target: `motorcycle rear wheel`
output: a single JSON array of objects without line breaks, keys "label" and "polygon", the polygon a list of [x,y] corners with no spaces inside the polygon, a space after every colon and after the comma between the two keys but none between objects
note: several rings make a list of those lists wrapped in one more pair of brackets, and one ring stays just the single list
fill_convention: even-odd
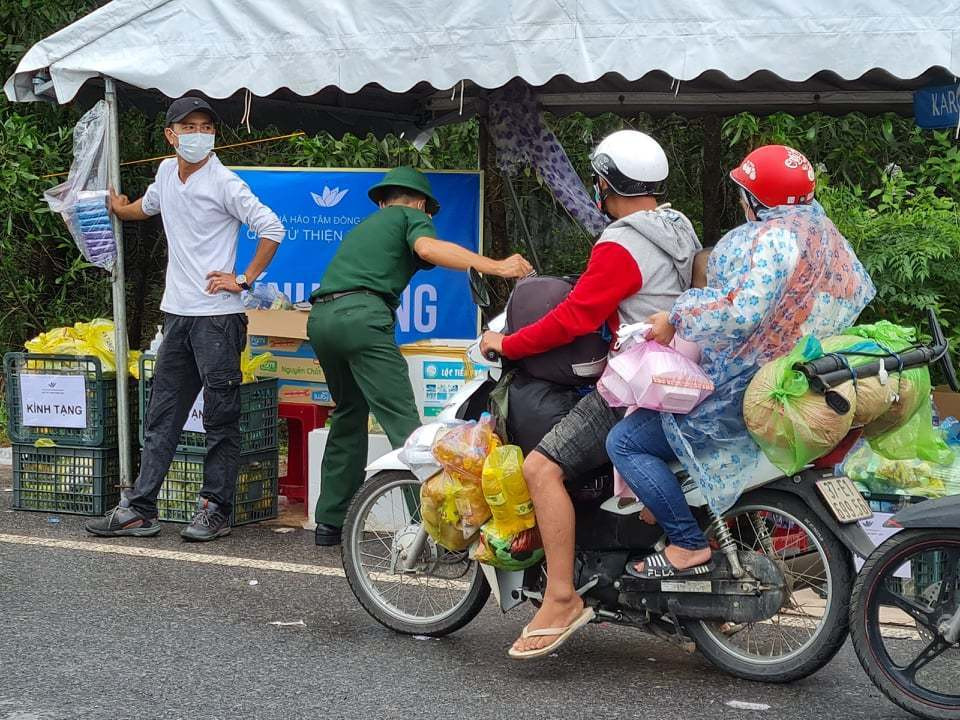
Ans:
[{"label": "motorcycle rear wheel", "polygon": [[346,578],[355,596],[367,612],[381,624],[399,633],[435,637],[445,636],[465,626],[482,610],[490,594],[490,588],[478,564],[467,557],[466,551],[454,553],[439,546],[429,537],[412,572],[401,572],[399,557],[419,532],[420,482],[412,473],[404,471],[387,471],[377,474],[364,484],[353,499],[347,513],[342,531],[341,555]]},{"label": "motorcycle rear wheel", "polygon": [[[848,605],[853,583],[853,569],[850,554],[825,523],[803,502],[793,495],[772,491],[759,491],[746,496],[724,516],[741,552],[758,552],[769,555],[783,570],[789,590],[787,601],[778,614],[766,621],[735,626],[711,621],[685,621],[684,626],[702,654],[716,666],[740,678],[770,683],[786,683],[811,675],[826,665],[841,648],[848,634]],[[760,520],[769,532],[769,539],[763,538],[755,525]]]}]

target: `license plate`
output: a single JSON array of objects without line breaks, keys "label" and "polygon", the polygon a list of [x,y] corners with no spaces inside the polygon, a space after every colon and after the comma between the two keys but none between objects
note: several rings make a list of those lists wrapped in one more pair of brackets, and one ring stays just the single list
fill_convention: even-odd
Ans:
[{"label": "license plate", "polygon": [[817,481],[818,490],[839,523],[852,523],[872,517],[873,513],[868,504],[861,495],[852,481],[846,477],[836,477]]}]

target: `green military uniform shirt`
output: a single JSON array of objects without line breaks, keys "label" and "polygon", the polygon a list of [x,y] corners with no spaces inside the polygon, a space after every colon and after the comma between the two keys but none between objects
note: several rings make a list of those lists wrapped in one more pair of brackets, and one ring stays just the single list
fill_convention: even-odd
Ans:
[{"label": "green military uniform shirt", "polygon": [[376,211],[347,234],[324,275],[319,288],[313,293],[312,297],[356,290],[368,290],[382,296],[393,310],[400,305],[400,296],[417,270],[434,267],[421,259],[414,251],[414,244],[419,237],[437,237],[431,218],[425,212],[403,205],[391,205]]}]

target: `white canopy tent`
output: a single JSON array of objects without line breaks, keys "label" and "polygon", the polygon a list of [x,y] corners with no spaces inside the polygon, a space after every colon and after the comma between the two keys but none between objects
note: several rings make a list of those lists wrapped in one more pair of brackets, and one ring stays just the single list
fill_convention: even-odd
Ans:
[{"label": "white canopy tent", "polygon": [[[363,132],[410,131],[482,111],[485,93],[515,80],[536,87],[542,105],[555,111],[735,112],[739,110],[911,111],[911,91],[926,84],[954,82],[960,63],[960,2],[925,0],[878,0],[841,3],[829,0],[649,0],[489,0],[457,3],[429,0],[115,0],[33,46],[3,87],[9,100],[69,102],[105,92],[112,114],[113,182],[119,188],[116,83],[121,83],[124,100],[149,110],[192,90],[223,101],[227,121],[238,122],[248,91],[253,94],[253,116],[281,127]],[[114,303],[119,367],[126,367],[122,260],[114,270]],[[129,482],[129,434],[121,421],[120,436],[123,484]],[[126,383],[118,379],[119,418],[126,418]]]}]

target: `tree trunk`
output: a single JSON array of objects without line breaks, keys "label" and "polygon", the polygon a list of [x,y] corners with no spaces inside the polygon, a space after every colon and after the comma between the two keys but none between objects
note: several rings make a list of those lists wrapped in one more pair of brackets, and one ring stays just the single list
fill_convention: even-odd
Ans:
[{"label": "tree trunk", "polygon": [[483,191],[484,233],[484,249],[486,255],[498,259],[507,257],[510,251],[507,233],[507,222],[503,180],[496,165],[496,150],[489,135],[485,114],[479,117],[479,132],[478,145],[479,153],[478,164],[484,175]]},{"label": "tree trunk", "polygon": [[721,222],[723,206],[723,173],[721,155],[721,116],[709,113],[702,118],[703,130],[703,160],[702,183],[703,218],[703,246],[714,246],[721,237]]}]

